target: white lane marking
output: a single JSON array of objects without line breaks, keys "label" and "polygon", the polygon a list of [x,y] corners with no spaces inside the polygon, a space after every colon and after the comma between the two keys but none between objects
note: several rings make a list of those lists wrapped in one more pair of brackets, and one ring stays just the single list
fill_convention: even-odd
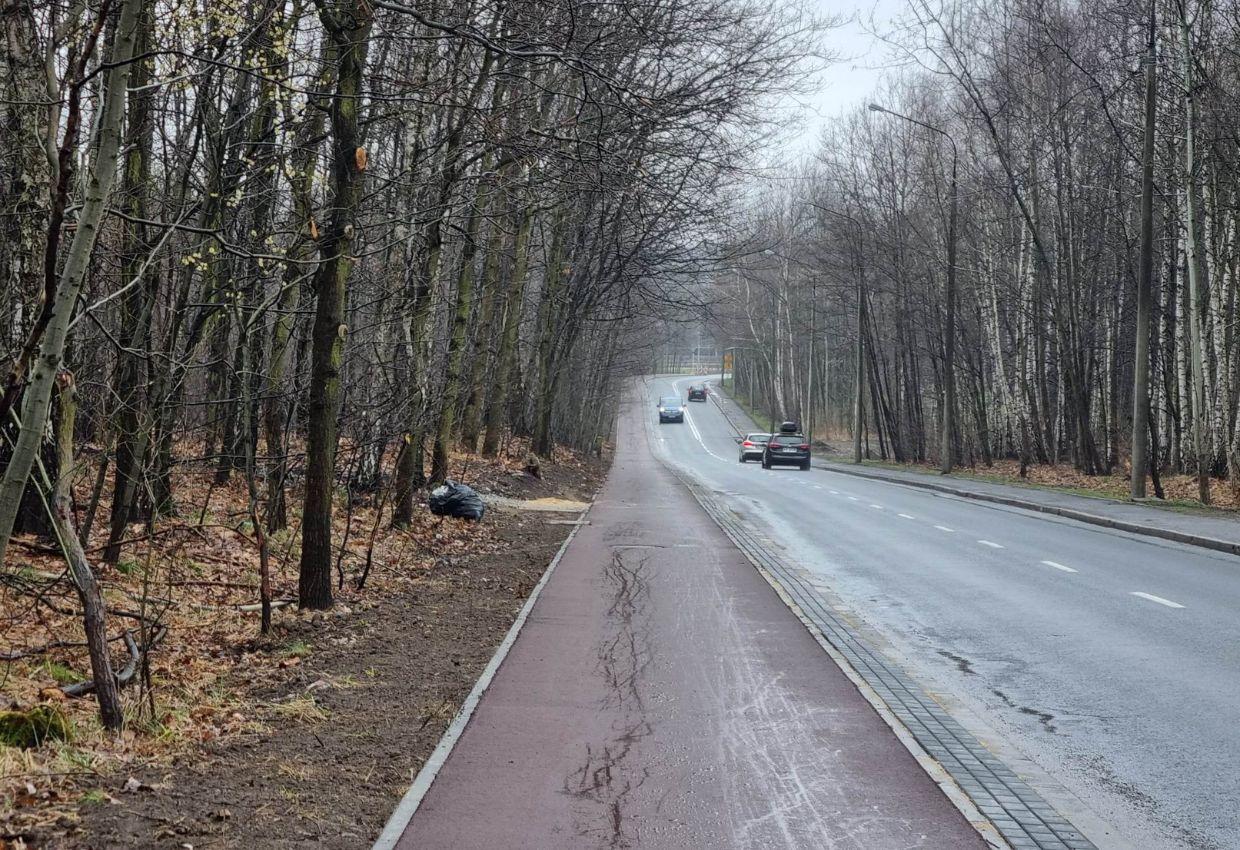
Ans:
[{"label": "white lane marking", "polygon": [[1161,605],[1175,609],[1183,609],[1185,606],[1167,599],[1154,595],[1143,592],[1131,592],[1131,595],[1136,596]]},{"label": "white lane marking", "polygon": [[687,410],[684,413],[684,417],[686,422],[689,426],[695,438],[701,443],[701,435]]},{"label": "white lane marking", "polygon": [[859,501],[858,497],[852,496],[847,496],[848,500],[853,501]]},{"label": "white lane marking", "polygon": [[992,548],[1001,549],[1006,548],[1000,544],[987,540],[981,539],[977,541],[979,544],[987,546]]},{"label": "white lane marking", "polygon": [[948,533],[954,533],[954,529],[941,525],[935,525],[935,528],[941,531]]},{"label": "white lane marking", "polygon": [[876,504],[870,504],[869,506],[872,508],[879,510],[884,510],[883,506]]},{"label": "white lane marking", "polygon": [[1050,560],[1044,560],[1040,563],[1058,570],[1070,573],[1077,573],[1077,570]]},{"label": "white lane marking", "polygon": [[914,516],[904,513],[898,513],[898,517],[910,520],[914,520],[915,518]]},{"label": "white lane marking", "polygon": [[840,495],[839,491],[832,489],[828,491],[834,495]]},{"label": "white lane marking", "polygon": [[824,488],[820,485],[813,485],[813,489],[820,490]]},{"label": "white lane marking", "polygon": [[689,426],[692,433],[704,450],[715,459],[725,463],[731,463],[728,460],[718,455],[705,445],[701,435],[687,409],[685,412],[685,421]]}]

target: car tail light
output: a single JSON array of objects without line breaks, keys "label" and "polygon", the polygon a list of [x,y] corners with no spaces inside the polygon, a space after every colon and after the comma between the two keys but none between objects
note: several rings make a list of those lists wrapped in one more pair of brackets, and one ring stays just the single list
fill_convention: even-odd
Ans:
[{"label": "car tail light", "polygon": [[753,447],[754,443],[748,440],[746,440],[741,444],[745,447]]},{"label": "car tail light", "polygon": [[810,445],[808,444],[802,444],[797,447],[801,450],[808,450],[810,449]]}]

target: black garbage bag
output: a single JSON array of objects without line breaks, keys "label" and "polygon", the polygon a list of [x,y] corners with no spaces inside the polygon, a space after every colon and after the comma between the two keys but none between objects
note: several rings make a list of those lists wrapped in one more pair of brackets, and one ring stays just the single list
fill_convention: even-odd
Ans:
[{"label": "black garbage bag", "polygon": [[448,480],[431,492],[428,502],[431,513],[438,516],[446,516],[470,519],[476,521],[482,519],[485,512],[485,505],[477,492],[468,486],[451,480]]}]

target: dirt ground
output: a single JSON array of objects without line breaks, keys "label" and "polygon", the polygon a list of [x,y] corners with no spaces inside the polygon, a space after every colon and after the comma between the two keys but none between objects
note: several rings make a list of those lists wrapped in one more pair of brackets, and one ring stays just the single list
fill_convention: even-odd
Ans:
[{"label": "dirt ground", "polygon": [[[81,765],[80,775],[14,804],[8,829],[0,829],[0,848],[267,848],[368,846],[434,747],[570,528],[571,515],[492,508],[478,529],[445,519],[443,552],[405,581],[380,583],[358,594],[344,594],[333,611],[303,615],[291,607],[277,612],[272,636],[237,644],[221,643],[218,680],[211,687],[229,698],[204,701],[193,715],[197,726],[216,724],[219,733],[157,755]],[[580,460],[543,469],[540,480],[513,470],[489,478],[486,489],[516,498],[558,497],[589,500],[606,472],[602,461]],[[26,805],[47,816],[29,819],[19,832],[12,829]],[[473,546],[460,546],[460,538],[475,538]]]}]

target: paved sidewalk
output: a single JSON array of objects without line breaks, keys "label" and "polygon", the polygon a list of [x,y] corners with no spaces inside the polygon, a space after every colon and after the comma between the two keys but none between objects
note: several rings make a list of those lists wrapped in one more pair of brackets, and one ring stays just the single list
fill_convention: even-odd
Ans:
[{"label": "paved sidewalk", "polygon": [[650,453],[642,403],[621,413],[615,465],[599,498],[534,606],[528,621],[397,846],[406,850],[444,848],[668,847],[701,848],[982,848],[985,843],[783,602],[685,489]]},{"label": "paved sidewalk", "polygon": [[[1048,513],[1096,525],[1240,555],[1240,518],[1183,512],[1168,508],[1097,497],[1092,497],[1035,487],[981,481],[967,477],[895,469],[866,465],[860,467],[843,461],[817,457],[814,466],[845,474],[888,481],[963,497]],[[751,417],[725,393],[712,383],[710,395],[736,429],[743,430],[763,430],[767,425],[756,425]]]}]

